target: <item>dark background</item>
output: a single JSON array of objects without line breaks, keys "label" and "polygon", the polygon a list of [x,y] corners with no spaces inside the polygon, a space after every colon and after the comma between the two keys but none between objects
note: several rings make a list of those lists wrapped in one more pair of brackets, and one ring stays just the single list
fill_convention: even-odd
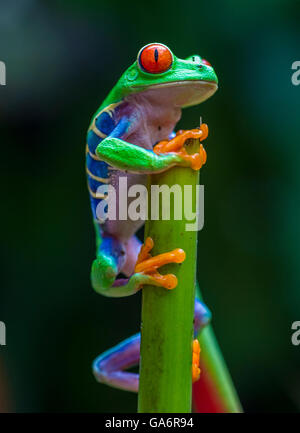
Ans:
[{"label": "dark background", "polygon": [[0,86],[0,105],[2,196],[2,209],[0,318],[7,326],[7,347],[0,347],[0,411],[97,411],[136,412],[136,396],[97,384],[91,373],[91,362],[101,352],[138,330],[140,318],[140,295],[125,299],[110,299],[97,295],[90,286],[89,276],[95,245],[84,167],[85,134],[91,116],[125,69],[134,62],[137,52],[144,44],[157,41],[167,44],[179,58],[198,53],[213,63],[221,84],[215,96],[201,106],[185,110],[179,126],[187,129],[198,125],[200,113],[211,129],[207,142],[208,162],[201,172],[201,180],[205,187],[205,229],[199,233],[199,256],[198,277],[208,305],[213,312],[214,327],[245,410],[271,412],[300,411],[300,348],[291,344],[291,323],[300,319],[300,270],[299,189],[300,185],[299,116],[300,87],[291,84],[291,64],[299,59],[299,2],[295,0],[203,1],[71,1],[1,0],[0,25],[0,59],[7,65],[7,86]]}]

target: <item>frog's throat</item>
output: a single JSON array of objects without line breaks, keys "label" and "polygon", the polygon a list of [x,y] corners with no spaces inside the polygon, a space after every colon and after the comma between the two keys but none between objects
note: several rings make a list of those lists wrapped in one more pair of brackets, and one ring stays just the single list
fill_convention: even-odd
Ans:
[{"label": "frog's throat", "polygon": [[200,104],[212,96],[217,91],[218,87],[217,83],[211,81],[197,80],[185,80],[183,81],[177,81],[165,83],[154,84],[147,87],[136,87],[135,89],[136,93],[140,93],[151,99],[160,99],[163,101],[173,102],[174,106],[185,108],[191,106]]}]

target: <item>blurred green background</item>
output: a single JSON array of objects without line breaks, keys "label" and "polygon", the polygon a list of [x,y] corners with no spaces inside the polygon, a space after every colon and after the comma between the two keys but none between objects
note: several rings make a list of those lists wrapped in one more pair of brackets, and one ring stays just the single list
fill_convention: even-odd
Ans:
[{"label": "blurred green background", "polygon": [[300,319],[300,217],[299,194],[300,185],[299,112],[300,87],[291,84],[292,62],[300,60],[299,41],[300,6],[297,0],[197,1],[102,1],[82,0],[72,1],[2,0],[0,19],[0,59],[7,65],[7,86],[0,86],[0,106],[2,195],[2,217],[0,318],[7,326],[7,346],[0,347],[0,410],[24,412],[40,411],[123,412],[136,411],[136,396],[97,384],[91,373],[91,362],[100,353],[138,330],[140,321],[140,295],[125,299],[110,299],[97,295],[90,286],[89,275],[95,249],[93,228],[85,177],[84,160],[85,136],[90,118],[122,73],[135,59],[138,51],[144,44],[156,41],[166,43],[179,58],[198,53],[212,63],[219,77],[220,87],[215,96],[201,106],[186,109],[178,126],[186,129],[197,126],[200,114],[211,129],[207,142],[208,162],[201,172],[201,181],[205,186],[205,227],[199,234],[199,256],[198,277],[208,305],[213,312],[214,327],[245,410],[249,412],[300,411],[300,348],[291,344],[291,323]]}]

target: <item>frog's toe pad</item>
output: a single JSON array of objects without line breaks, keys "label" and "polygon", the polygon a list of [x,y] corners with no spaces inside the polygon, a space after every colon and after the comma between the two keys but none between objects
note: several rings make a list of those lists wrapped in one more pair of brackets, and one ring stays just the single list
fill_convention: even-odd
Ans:
[{"label": "frog's toe pad", "polygon": [[200,361],[200,345],[198,340],[196,338],[193,342],[193,346],[192,365],[192,381],[193,383],[199,380],[200,376],[200,367],[199,369]]}]

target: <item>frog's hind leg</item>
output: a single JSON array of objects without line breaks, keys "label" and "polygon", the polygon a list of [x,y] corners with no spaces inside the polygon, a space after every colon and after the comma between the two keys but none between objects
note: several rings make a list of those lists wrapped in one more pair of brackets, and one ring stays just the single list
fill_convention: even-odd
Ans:
[{"label": "frog's hind leg", "polygon": [[99,293],[105,295],[109,295],[109,290],[114,283],[118,275],[126,260],[126,253],[124,245],[119,240],[112,236],[107,234],[102,234],[101,242],[99,244],[97,252],[97,256],[92,265],[91,276],[92,287]]},{"label": "frog's hind leg", "polygon": [[200,331],[210,322],[211,318],[211,313],[210,311],[203,302],[196,298],[195,300],[194,319],[194,338],[193,342],[192,365],[192,381],[193,383],[199,380],[200,376],[200,351],[201,351],[199,342],[197,338]]},{"label": "frog's hind leg", "polygon": [[[96,260],[93,262],[91,279],[93,287],[97,292],[109,297],[123,297],[132,295],[138,291],[144,285],[152,285],[166,288],[167,289],[174,289],[177,284],[177,278],[174,274],[161,275],[158,270],[162,266],[169,263],[182,263],[185,258],[185,253],[181,248],[154,256],[150,254],[154,244],[152,238],[147,238],[138,255],[136,263],[133,272],[129,278],[121,278],[117,279],[117,275],[122,272],[129,274],[133,266],[133,258],[135,258],[138,247],[138,242],[134,240],[135,246],[132,247],[121,242],[109,235],[102,236],[102,238]],[[135,250],[130,259],[128,252],[131,249]]]},{"label": "frog's hind leg", "polygon": [[93,366],[93,372],[98,382],[104,383],[110,386],[124,390],[135,392],[138,392],[139,380],[139,374],[123,371],[127,368],[133,367],[139,363],[140,351],[140,334],[136,334],[120,343],[116,346],[105,352],[95,359]]},{"label": "frog's hind leg", "polygon": [[[101,242],[99,242],[97,257],[92,264],[91,277],[92,285],[96,292],[106,296],[117,297],[122,297],[131,295],[137,292],[140,288],[142,283],[149,283],[149,278],[145,275],[133,275],[135,266],[141,246],[140,242],[135,236],[127,241],[122,242],[110,235],[106,234],[102,234]],[[131,278],[117,278],[120,272]]]},{"label": "frog's hind leg", "polygon": [[[93,372],[98,382],[104,383],[110,386],[124,390],[138,392],[139,380],[139,374],[123,371],[126,369],[139,364],[140,354],[140,334],[136,334],[120,343],[102,354],[93,362]],[[210,322],[211,314],[207,308],[200,300],[195,299],[194,328],[195,336],[205,326]],[[199,377],[200,372],[199,367],[199,363],[200,349],[198,341],[194,341],[193,348],[193,381],[196,381]]]}]

